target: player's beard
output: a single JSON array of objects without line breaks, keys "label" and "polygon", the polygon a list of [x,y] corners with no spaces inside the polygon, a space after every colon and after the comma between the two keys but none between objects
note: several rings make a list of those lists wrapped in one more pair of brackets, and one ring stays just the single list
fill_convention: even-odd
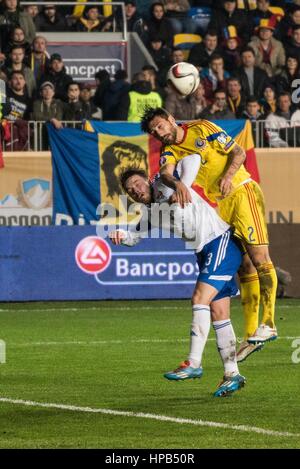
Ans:
[{"label": "player's beard", "polygon": [[176,136],[177,134],[176,129],[172,129],[174,128],[170,129],[170,133],[162,137],[162,142],[165,144],[171,145],[175,143],[176,141]]}]

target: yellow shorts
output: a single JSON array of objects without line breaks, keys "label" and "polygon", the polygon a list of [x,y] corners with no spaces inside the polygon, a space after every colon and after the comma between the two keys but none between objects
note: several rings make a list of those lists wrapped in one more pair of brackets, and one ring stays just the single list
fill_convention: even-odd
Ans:
[{"label": "yellow shorts", "polygon": [[269,245],[267,227],[265,217],[265,208],[264,197],[259,185],[256,182],[252,181],[241,186],[231,195],[220,201],[219,200],[218,211],[222,219],[232,226],[234,229],[234,234],[245,243],[251,245]]}]

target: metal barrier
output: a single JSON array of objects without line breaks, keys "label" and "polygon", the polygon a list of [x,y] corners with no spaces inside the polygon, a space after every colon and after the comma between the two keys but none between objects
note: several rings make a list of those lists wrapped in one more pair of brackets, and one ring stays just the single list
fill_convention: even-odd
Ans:
[{"label": "metal barrier", "polygon": [[300,147],[300,121],[294,121],[288,120],[284,121],[281,117],[280,120],[276,121],[268,120],[261,120],[253,122],[252,123],[253,136],[255,145],[256,148],[273,147],[271,148],[290,147]]}]

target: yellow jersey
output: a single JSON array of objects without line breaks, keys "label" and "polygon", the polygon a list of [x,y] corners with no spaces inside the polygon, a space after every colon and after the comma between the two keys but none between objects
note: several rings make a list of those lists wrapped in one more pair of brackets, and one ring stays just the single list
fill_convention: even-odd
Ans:
[{"label": "yellow jersey", "polygon": [[[184,131],[184,136],[182,142],[178,144],[164,146],[161,153],[160,162],[161,168],[167,164],[172,164],[176,165],[178,161],[188,155],[196,153],[200,155],[201,159],[201,165],[195,181],[195,183],[202,187],[206,196],[213,202],[217,202],[221,195],[219,184],[221,178],[230,164],[228,157],[229,153],[236,142],[220,127],[206,120],[198,120],[185,124],[181,124]],[[251,180],[250,175],[242,164],[232,179],[233,190],[241,185],[245,182]]]}]

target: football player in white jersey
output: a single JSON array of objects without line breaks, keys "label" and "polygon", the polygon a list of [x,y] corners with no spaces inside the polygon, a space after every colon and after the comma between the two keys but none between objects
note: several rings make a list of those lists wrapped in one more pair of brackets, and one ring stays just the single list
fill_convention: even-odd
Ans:
[{"label": "football player in white jersey", "polygon": [[[243,387],[245,383],[245,378],[239,374],[236,356],[236,339],[230,319],[230,297],[236,295],[238,291],[234,277],[241,263],[242,255],[239,243],[233,236],[229,225],[220,218],[214,209],[195,192],[191,187],[201,163],[199,155],[190,155],[179,162],[177,166],[178,182],[182,181],[189,188],[192,202],[188,204],[183,208],[176,201],[176,192],[163,184],[159,175],[150,183],[145,172],[139,169],[128,169],[121,175],[121,183],[124,190],[135,202],[144,204],[147,208],[151,227],[156,227],[173,232],[187,242],[188,247],[194,249],[199,267],[199,274],[192,298],[192,320],[190,336],[190,349],[188,358],[176,369],[163,375],[170,380],[182,380],[194,378],[201,378],[203,371],[201,364],[203,352],[209,332],[211,320],[216,334],[217,345],[224,367],[224,376],[215,393],[216,397],[225,396]],[[120,230],[115,230],[108,234],[112,242],[117,245],[121,244],[129,246],[134,246],[144,237],[145,233]]]}]

